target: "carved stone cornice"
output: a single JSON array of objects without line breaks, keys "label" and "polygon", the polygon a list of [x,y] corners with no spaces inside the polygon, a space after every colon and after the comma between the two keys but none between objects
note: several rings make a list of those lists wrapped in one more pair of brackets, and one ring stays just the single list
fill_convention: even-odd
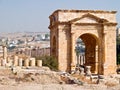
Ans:
[{"label": "carved stone cornice", "polygon": [[105,23],[76,23],[64,22],[55,22],[54,24],[49,26],[48,28],[50,29],[59,25],[73,25],[71,24],[78,25],[106,25],[110,26],[110,25],[114,26],[118,24],[116,23],[109,22]]},{"label": "carved stone cornice", "polygon": [[67,22],[60,22],[58,21],[54,23],[54,24],[49,26],[48,28],[50,29],[59,25],[67,25],[71,23]]},{"label": "carved stone cornice", "polygon": [[112,25],[113,26],[118,24],[116,23],[74,23],[74,25]]},{"label": "carved stone cornice", "polygon": [[113,13],[113,14],[118,12],[116,11],[111,11],[99,10],[63,10],[59,9],[55,11],[52,13],[53,14],[49,16],[51,17],[52,15],[58,12],[73,12],[77,13],[81,12],[86,13],[86,12],[91,13]]},{"label": "carved stone cornice", "polygon": [[108,20],[104,19],[102,19],[96,16],[89,13],[82,15],[80,18],[76,18],[68,22],[72,23],[82,19],[83,18],[87,17],[95,19],[98,23],[109,22]]}]

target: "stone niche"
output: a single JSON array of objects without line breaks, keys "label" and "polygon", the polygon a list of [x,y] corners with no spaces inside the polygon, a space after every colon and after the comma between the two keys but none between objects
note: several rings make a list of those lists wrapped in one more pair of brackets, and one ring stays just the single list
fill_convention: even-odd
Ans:
[{"label": "stone niche", "polygon": [[56,11],[52,13],[53,14],[49,16],[50,20],[50,26],[49,24],[50,34],[50,39],[51,51],[50,51],[52,56],[55,56],[58,61],[58,66],[59,70],[64,71],[70,72],[70,71],[75,69],[76,67],[76,59],[75,44],[77,39],[80,38],[84,42],[85,46],[85,61],[84,66],[91,66],[91,71],[92,73],[101,74],[105,75],[112,74],[116,73],[116,24],[117,26],[116,19],[116,11],[111,11],[93,10],[56,10]]}]

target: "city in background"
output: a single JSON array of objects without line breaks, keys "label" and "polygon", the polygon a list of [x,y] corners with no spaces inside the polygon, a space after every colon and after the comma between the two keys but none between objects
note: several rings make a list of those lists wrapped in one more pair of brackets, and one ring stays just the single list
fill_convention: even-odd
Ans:
[{"label": "city in background", "polygon": [[46,55],[50,55],[50,34],[46,32],[42,33],[43,32],[15,32],[13,33],[1,33],[0,38],[0,56],[4,55],[3,54],[3,48],[1,48],[5,45],[7,47],[8,55],[12,55],[20,53],[20,54],[24,54],[31,57],[40,56]]}]

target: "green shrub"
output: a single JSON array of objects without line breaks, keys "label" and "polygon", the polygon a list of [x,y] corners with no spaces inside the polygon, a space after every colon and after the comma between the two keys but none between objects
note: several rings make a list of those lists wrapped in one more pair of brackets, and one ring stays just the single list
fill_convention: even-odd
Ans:
[{"label": "green shrub", "polygon": [[117,38],[117,65],[120,65],[120,36],[118,37]]},{"label": "green shrub", "polygon": [[120,65],[120,54],[117,54],[117,65]]},{"label": "green shrub", "polygon": [[54,58],[56,57],[48,56],[43,56],[41,57],[36,57],[37,60],[42,60],[42,64],[43,66],[47,66],[52,70],[58,70],[58,61]]}]

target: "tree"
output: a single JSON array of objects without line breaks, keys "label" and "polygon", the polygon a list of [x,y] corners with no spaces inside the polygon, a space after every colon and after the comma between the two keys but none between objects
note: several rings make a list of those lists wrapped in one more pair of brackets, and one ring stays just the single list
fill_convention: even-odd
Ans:
[{"label": "tree", "polygon": [[117,39],[117,64],[120,64],[120,36],[118,36]]},{"label": "tree", "polygon": [[36,57],[37,60],[42,60],[42,64],[43,66],[47,66],[52,70],[58,70],[58,61],[54,58],[56,57],[50,56],[43,56],[41,57]]}]

